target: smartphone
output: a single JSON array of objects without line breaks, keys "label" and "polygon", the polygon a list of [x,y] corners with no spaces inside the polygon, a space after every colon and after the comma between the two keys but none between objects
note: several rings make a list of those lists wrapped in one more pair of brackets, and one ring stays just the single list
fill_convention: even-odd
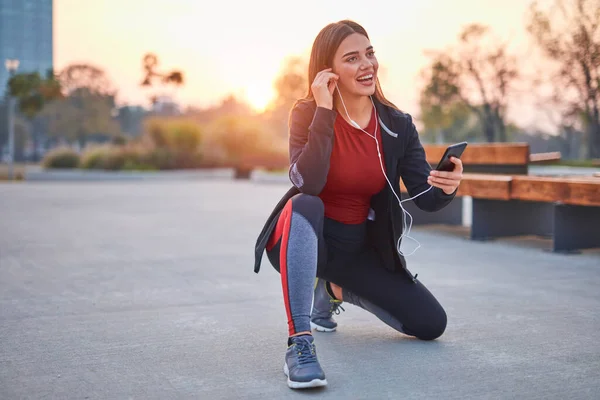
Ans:
[{"label": "smartphone", "polygon": [[437,165],[436,170],[441,171],[447,171],[451,172],[454,168],[454,164],[450,161],[450,157],[460,158],[467,146],[467,142],[461,142],[456,144],[450,145],[446,150],[443,156]]}]

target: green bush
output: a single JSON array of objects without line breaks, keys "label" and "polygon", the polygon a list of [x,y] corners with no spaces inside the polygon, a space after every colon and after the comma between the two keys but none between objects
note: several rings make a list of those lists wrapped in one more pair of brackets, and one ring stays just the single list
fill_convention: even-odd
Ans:
[{"label": "green bush", "polygon": [[242,118],[238,116],[231,115],[222,117],[215,121],[211,127],[216,141],[225,151],[229,162],[238,163],[244,155],[257,153],[260,149],[268,146],[266,139],[262,133],[263,131],[259,125],[249,118]]},{"label": "green bush", "polygon": [[270,170],[278,170],[287,168],[288,162],[288,156],[287,141],[278,137],[263,124],[253,118],[230,115],[217,120],[209,127],[213,144],[223,150],[226,156],[226,164],[239,169],[247,169],[264,168]]},{"label": "green bush", "polygon": [[126,136],[122,135],[115,135],[111,140],[111,142],[113,145],[120,146],[126,145],[128,142],[128,140]]},{"label": "green bush", "polygon": [[198,168],[202,167],[202,162],[201,145],[203,141],[203,133],[200,125],[192,121],[184,119],[160,118],[147,119],[144,125],[143,141],[151,148],[146,148],[144,156],[144,164],[150,165],[161,170]]},{"label": "green bush", "polygon": [[89,169],[115,170],[169,170],[176,169],[197,168],[201,167],[202,159],[200,151],[177,151],[167,148],[162,148],[139,145],[111,146],[105,146],[91,147],[85,151],[82,157],[81,167]]},{"label": "green bush", "polygon": [[42,161],[43,168],[55,168],[68,169],[77,168],[80,163],[80,157],[78,153],[74,150],[68,147],[60,147],[52,150],[47,153]]},{"label": "green bush", "polygon": [[164,170],[198,168],[202,167],[203,159],[201,151],[202,137],[202,127],[191,120],[154,117],[146,120],[144,124],[144,130],[140,140],[125,143],[118,141],[110,145],[96,146],[85,151],[82,158],[81,168],[112,170]]},{"label": "green bush", "polygon": [[117,170],[122,170],[127,160],[125,152],[124,152],[119,148],[112,147],[106,154],[102,164],[103,169],[108,170],[116,171]]},{"label": "green bush", "polygon": [[174,156],[173,152],[166,148],[150,148],[145,157],[145,162],[159,170],[167,170],[176,168],[176,160]]},{"label": "green bush", "polygon": [[134,161],[134,160],[130,159],[126,160],[122,168],[123,170],[130,171],[155,171],[159,169],[154,166],[149,164],[147,164],[143,163]]},{"label": "green bush", "polygon": [[126,165],[131,168],[142,163],[140,161],[141,156],[139,152],[132,148],[119,145],[103,145],[99,146],[91,147],[84,152],[81,164],[82,168],[90,169],[113,170],[122,170]]},{"label": "green bush", "polygon": [[556,165],[566,166],[579,167],[588,167],[592,168],[600,166],[600,159],[580,159],[578,160],[561,160],[557,162],[556,161]]},{"label": "green bush", "polygon": [[154,147],[161,148],[166,148],[175,152],[195,153],[199,148],[202,143],[202,128],[195,122],[183,119],[149,118],[144,125],[144,135]]},{"label": "green bush", "polygon": [[81,168],[88,169],[104,169],[105,167],[106,159],[108,158],[108,154],[111,150],[111,146],[103,145],[101,146],[93,146],[86,149],[82,155],[80,164]]},{"label": "green bush", "polygon": [[156,170],[160,168],[152,164],[152,160],[150,156],[152,149],[141,146],[125,146],[118,152],[121,162],[120,169],[129,170]]}]

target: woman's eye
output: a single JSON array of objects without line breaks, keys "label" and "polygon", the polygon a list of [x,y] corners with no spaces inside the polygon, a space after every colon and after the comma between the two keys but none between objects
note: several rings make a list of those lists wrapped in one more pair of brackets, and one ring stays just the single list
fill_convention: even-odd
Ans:
[{"label": "woman's eye", "polygon": [[354,62],[352,61],[356,60],[356,57],[351,57],[347,59],[347,62]]}]

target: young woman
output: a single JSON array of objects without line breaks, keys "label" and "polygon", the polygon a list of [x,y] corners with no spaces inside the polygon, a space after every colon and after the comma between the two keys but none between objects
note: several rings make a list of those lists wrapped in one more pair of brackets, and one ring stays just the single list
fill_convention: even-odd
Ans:
[{"label": "young woman", "polygon": [[304,388],[327,385],[325,375],[317,359],[311,327],[321,331],[333,331],[338,327],[332,316],[343,301],[362,307],[399,332],[425,340],[433,340],[444,332],[447,322],[445,311],[428,289],[409,272],[399,245],[405,233],[403,210],[399,203],[401,178],[419,208],[432,212],[443,208],[453,199],[462,178],[462,165],[459,159],[451,159],[456,166],[452,172],[433,171],[427,161],[411,116],[400,111],[384,97],[378,79],[378,62],[366,31],[357,23],[346,20],[327,25],[318,35],[313,44],[308,73],[310,86],[305,97],[296,103],[290,113],[290,177],[293,187],[285,194],[268,219],[257,241],[255,252],[255,272],[259,271],[262,255],[265,250],[272,265],[280,272],[289,329],[289,336],[284,368],[290,388]]}]

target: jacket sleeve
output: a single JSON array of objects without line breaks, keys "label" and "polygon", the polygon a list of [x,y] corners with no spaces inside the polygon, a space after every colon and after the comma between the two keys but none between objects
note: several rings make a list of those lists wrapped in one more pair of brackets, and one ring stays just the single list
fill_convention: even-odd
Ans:
[{"label": "jacket sleeve", "polygon": [[[400,175],[408,191],[410,197],[415,196],[431,187],[427,181],[432,168],[426,159],[426,155],[415,126],[410,115],[408,117],[406,133],[407,132],[406,146],[403,158],[400,161]],[[433,187],[432,189],[413,200],[417,206],[422,210],[432,212],[440,210],[450,203],[456,195],[456,191],[448,196],[441,188]]]},{"label": "jacket sleeve", "polygon": [[334,124],[337,112],[318,106],[314,112],[308,105],[300,103],[291,111],[289,126],[290,131],[289,140],[289,150],[290,160],[289,177],[292,183],[303,193],[317,196],[324,187],[329,169],[330,157],[333,145],[334,129]]}]

